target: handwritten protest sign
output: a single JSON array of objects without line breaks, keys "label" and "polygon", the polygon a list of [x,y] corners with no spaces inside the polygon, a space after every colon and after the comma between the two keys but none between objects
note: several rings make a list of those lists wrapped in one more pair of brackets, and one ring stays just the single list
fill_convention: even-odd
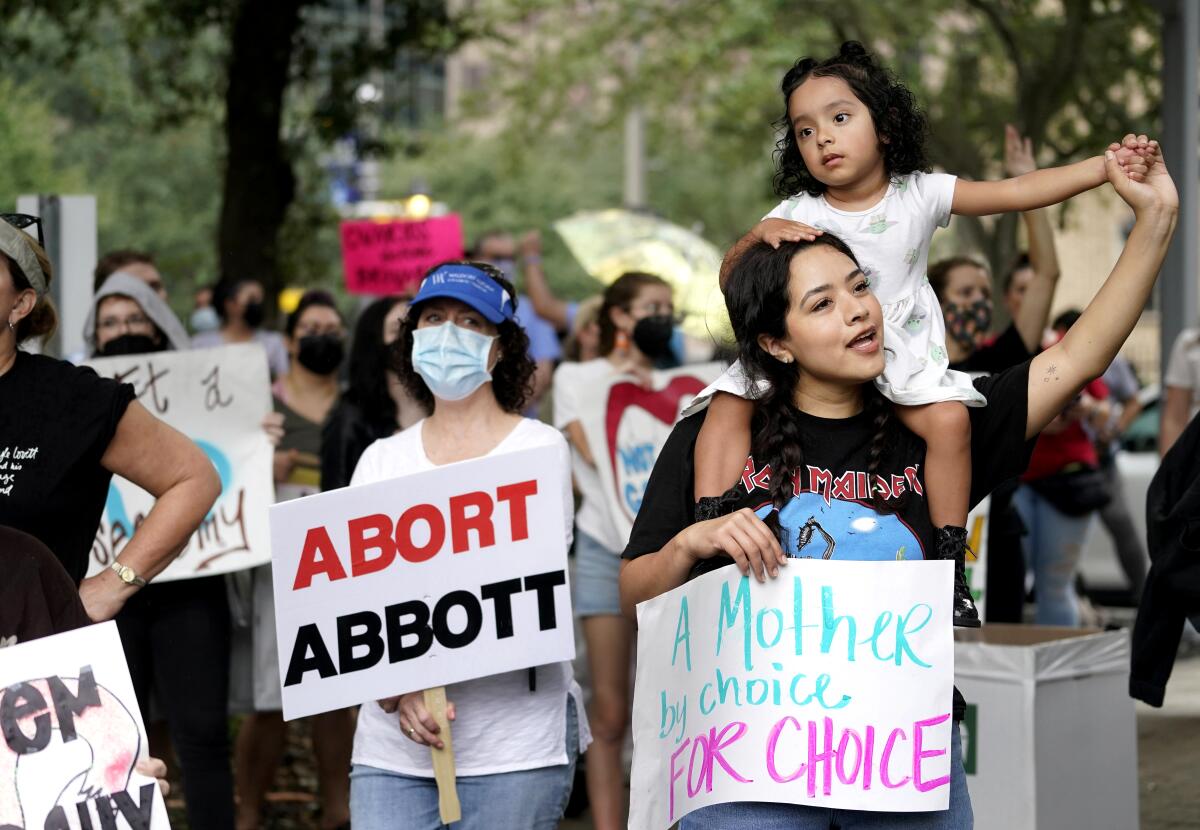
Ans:
[{"label": "handwritten protest sign", "polygon": [[270,513],[277,637],[285,719],[296,718],[398,694],[573,658],[574,645],[566,567],[564,501],[566,486],[559,449],[543,447],[453,464],[388,481],[338,490],[272,506]]},{"label": "handwritten protest sign", "polygon": [[720,375],[724,367],[718,362],[652,372],[649,389],[632,376],[616,376],[606,384],[599,384],[582,392],[578,406],[583,415],[581,422],[600,475],[611,520],[624,540],[628,538],[654,464],[682,410],[691,402],[692,398]]},{"label": "handwritten protest sign", "polygon": [[447,260],[460,259],[464,256],[460,216],[452,214],[423,220],[394,220],[388,221],[358,220],[342,222],[340,226],[343,260],[347,289],[354,293],[376,295],[413,291],[421,278],[430,267]]},{"label": "handwritten protest sign", "polygon": [[0,822],[0,827],[58,830],[164,830],[169,827],[163,799],[155,781],[134,771],[135,762],[147,756],[146,734],[114,621],[0,649]]},{"label": "handwritten protest sign", "polygon": [[[271,410],[268,369],[263,348],[253,343],[189,351],[156,353],[97,359],[88,363],[101,375],[133,384],[140,402],[149,412],[190,437],[205,452],[220,476],[222,491],[220,497],[178,557],[154,581],[159,582],[219,574],[256,566],[271,561],[266,511],[273,501],[272,448],[262,426],[263,417]],[[110,566],[153,506],[154,497],[132,483],[114,475],[92,550],[89,574],[95,574]]]},{"label": "handwritten protest sign", "polygon": [[666,828],[692,810],[715,803],[750,801],[784,802],[835,808],[893,811],[943,810],[948,807],[953,661],[951,608],[953,564],[945,561],[876,562],[791,559],[778,578],[761,585],[726,566],[638,606],[639,635],[633,724],[635,748],[631,782],[631,828]]}]

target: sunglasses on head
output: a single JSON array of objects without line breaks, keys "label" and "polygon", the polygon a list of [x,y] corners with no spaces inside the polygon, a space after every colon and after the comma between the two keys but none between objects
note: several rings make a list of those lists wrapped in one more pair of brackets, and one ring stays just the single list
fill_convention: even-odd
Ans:
[{"label": "sunglasses on head", "polygon": [[17,229],[23,230],[30,225],[36,225],[37,240],[38,244],[44,248],[44,243],[42,227],[42,223],[40,217],[27,214],[17,213],[0,213],[0,219],[6,222]]}]

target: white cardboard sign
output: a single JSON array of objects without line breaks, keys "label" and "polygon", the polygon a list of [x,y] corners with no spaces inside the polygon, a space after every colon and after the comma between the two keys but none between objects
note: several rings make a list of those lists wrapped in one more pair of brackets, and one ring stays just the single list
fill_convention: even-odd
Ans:
[{"label": "white cardboard sign", "polygon": [[51,830],[164,830],[169,827],[164,803],[156,781],[133,770],[137,761],[147,756],[146,735],[115,623],[110,621],[0,650],[0,826]]},{"label": "white cardboard sign", "polygon": [[609,514],[622,539],[628,539],[657,457],[682,412],[697,394],[722,373],[724,366],[720,362],[686,366],[678,369],[653,371],[648,389],[632,375],[618,375],[581,395],[579,407],[583,427],[602,482]]},{"label": "white cardboard sign", "polygon": [[757,801],[790,803],[830,808],[909,812],[948,809],[953,672],[951,603],[953,564],[945,561],[876,562],[791,559],[778,577],[760,585],[729,565],[637,606],[639,629],[633,725],[634,737],[630,827],[649,830],[669,827],[692,810],[715,803]]},{"label": "white cardboard sign", "polygon": [[279,504],[270,509],[277,636],[284,717],[292,719],[417,690],[574,658],[575,652],[567,573],[561,457],[555,447],[541,447],[444,466],[388,481],[341,489]]},{"label": "white cardboard sign", "polygon": [[[259,344],[240,344],[215,348],[96,359],[87,363],[102,376],[133,384],[142,405],[152,414],[191,438],[206,454],[220,475],[223,492],[181,553],[155,581],[160,582],[233,572],[270,562],[267,508],[275,500],[272,479],[272,447],[262,427],[263,418],[271,411],[270,384],[264,349]],[[96,574],[111,564],[153,506],[153,496],[125,479],[113,476],[105,508],[92,549],[88,575]]]}]

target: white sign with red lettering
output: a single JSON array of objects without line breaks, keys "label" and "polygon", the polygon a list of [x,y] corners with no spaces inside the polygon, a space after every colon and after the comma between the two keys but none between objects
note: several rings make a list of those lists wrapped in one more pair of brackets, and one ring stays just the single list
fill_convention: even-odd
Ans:
[{"label": "white sign with red lettering", "polygon": [[777,577],[760,584],[728,565],[637,606],[639,630],[633,725],[634,733],[630,828],[666,829],[694,809],[725,802],[779,802],[828,808],[899,812],[946,810],[949,802],[952,727],[953,647],[951,611],[953,566],[949,561],[848,561],[791,558]]},{"label": "white sign with red lettering", "polygon": [[563,498],[565,483],[557,449],[541,447],[448,465],[396,479],[328,492],[275,505],[270,510],[274,589],[284,717],[292,719],[408,692],[574,658],[575,649],[567,574]]}]

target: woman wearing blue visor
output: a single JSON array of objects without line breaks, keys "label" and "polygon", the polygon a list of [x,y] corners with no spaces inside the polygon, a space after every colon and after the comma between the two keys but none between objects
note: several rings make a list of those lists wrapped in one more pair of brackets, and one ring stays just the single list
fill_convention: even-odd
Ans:
[{"label": "woman wearing blue visor", "polygon": [[[439,265],[424,277],[393,348],[393,368],[408,391],[431,415],[402,432],[375,442],[366,450],[353,473],[352,486],[389,479],[450,463],[542,446],[556,447],[563,483],[561,502],[569,546],[573,515],[569,450],[561,433],[546,424],[520,416],[531,391],[534,364],[528,355],[528,338],[514,318],[516,302],[512,285],[490,264],[458,262]],[[576,757],[591,740],[569,661],[452,684],[447,689],[462,818],[454,828],[556,828],[570,793]],[[356,830],[394,827],[401,816],[406,827],[427,830],[442,827],[430,748],[443,746],[437,725],[424,706],[422,691],[364,704],[357,723],[351,777],[351,817]]]}]

